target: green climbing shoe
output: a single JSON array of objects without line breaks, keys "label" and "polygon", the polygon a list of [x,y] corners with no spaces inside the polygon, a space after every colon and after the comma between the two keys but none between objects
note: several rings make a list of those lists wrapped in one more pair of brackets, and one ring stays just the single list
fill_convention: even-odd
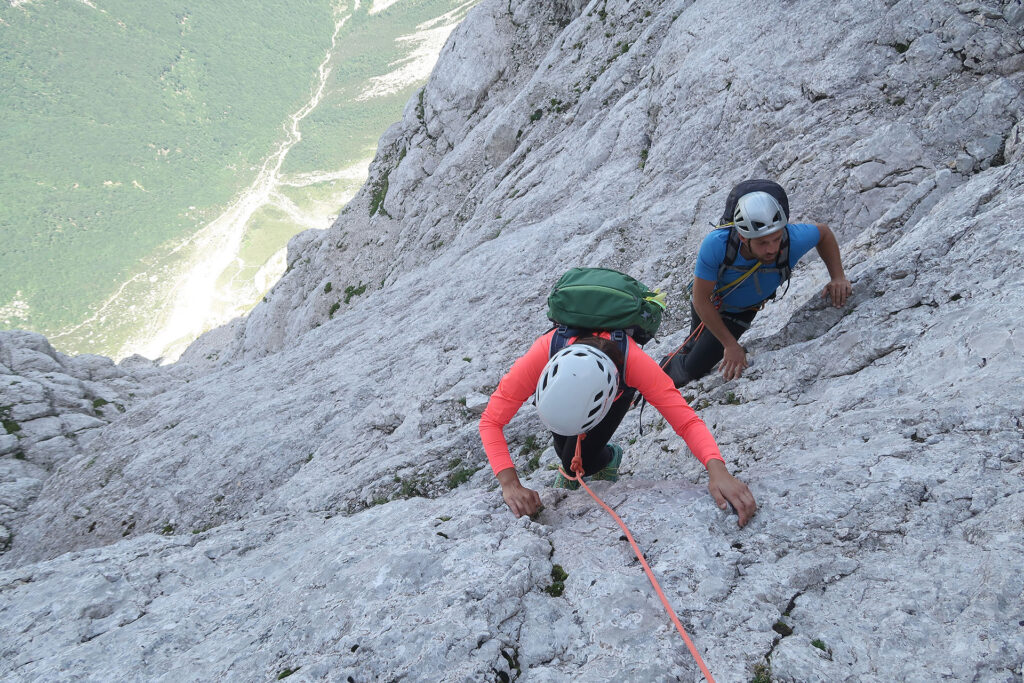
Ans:
[{"label": "green climbing shoe", "polygon": [[579,481],[571,480],[563,476],[561,472],[558,472],[555,477],[551,486],[558,489],[577,490],[579,487]]},{"label": "green climbing shoe", "polygon": [[619,478],[618,471],[622,459],[623,451],[621,447],[616,444],[608,444],[613,453],[612,458],[604,468],[589,477],[590,480],[595,481],[599,480],[604,481],[616,482]]}]

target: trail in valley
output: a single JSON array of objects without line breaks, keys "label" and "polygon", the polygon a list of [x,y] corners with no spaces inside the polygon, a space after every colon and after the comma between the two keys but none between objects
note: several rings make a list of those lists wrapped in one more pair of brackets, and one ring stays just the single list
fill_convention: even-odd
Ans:
[{"label": "trail in valley", "polygon": [[226,271],[238,265],[247,225],[258,210],[269,205],[279,208],[303,228],[326,228],[324,220],[301,210],[277,191],[282,186],[298,187],[334,179],[354,178],[366,165],[325,173],[306,174],[283,183],[280,177],[280,169],[289,151],[302,140],[299,123],[316,108],[323,97],[331,70],[330,62],[336,48],[339,33],[351,15],[336,18],[330,46],[318,68],[316,84],[308,101],[290,117],[285,127],[286,136],[277,149],[263,164],[255,180],[221,215],[193,235],[172,248],[163,260],[184,260],[171,274],[142,271],[127,280],[86,320],[51,337],[55,340],[68,337],[92,326],[101,326],[125,307],[126,292],[134,285],[145,285],[147,280],[159,292],[147,306],[150,310],[146,318],[155,322],[137,331],[134,338],[113,355],[117,360],[136,353],[149,358],[176,359],[188,344],[202,333],[239,315],[254,302],[239,300],[238,289],[245,287],[257,298],[262,292],[256,292],[259,279],[264,286],[270,275],[262,271],[272,264],[283,263],[283,248],[259,272],[263,274],[246,284],[234,278],[225,285],[217,283]]},{"label": "trail in valley", "polygon": [[[139,272],[125,281],[88,319],[50,336],[74,344],[83,339],[119,360],[135,353],[164,362],[174,361],[201,334],[246,313],[285,272],[286,248],[253,262],[251,253],[243,254],[258,211],[272,209],[271,223],[284,222],[302,229],[327,229],[337,210],[352,197],[365,180],[374,150],[368,150],[366,159],[344,169],[280,175],[287,153],[302,140],[300,123],[320,105],[325,95],[341,31],[361,3],[355,0],[351,13],[337,7],[334,30],[308,101],[288,119],[284,126],[285,137],[262,165],[254,181],[213,221],[140,268]],[[409,51],[407,56],[393,63],[389,73],[370,79],[356,101],[385,96],[426,79],[448,35],[476,0],[472,0],[417,27],[417,33],[397,38]],[[323,186],[335,182],[340,187],[329,197],[314,194],[299,200],[288,195],[287,190]],[[131,330],[129,340],[120,347],[104,338],[114,330]],[[258,249],[261,237],[252,237]]]}]

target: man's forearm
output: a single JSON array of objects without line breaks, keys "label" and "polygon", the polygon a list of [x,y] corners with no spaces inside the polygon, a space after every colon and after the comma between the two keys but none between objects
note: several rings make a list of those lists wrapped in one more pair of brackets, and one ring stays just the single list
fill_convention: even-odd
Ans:
[{"label": "man's forearm", "polygon": [[716,337],[723,347],[728,347],[734,344],[738,344],[737,340],[729,330],[726,325],[719,312],[709,300],[699,299],[694,297],[693,302],[694,308],[706,328]]},{"label": "man's forearm", "polygon": [[821,224],[816,224],[819,230],[820,236],[819,242],[816,248],[820,257],[825,264],[831,279],[845,278],[845,273],[842,264],[838,242],[834,234],[827,225]]}]

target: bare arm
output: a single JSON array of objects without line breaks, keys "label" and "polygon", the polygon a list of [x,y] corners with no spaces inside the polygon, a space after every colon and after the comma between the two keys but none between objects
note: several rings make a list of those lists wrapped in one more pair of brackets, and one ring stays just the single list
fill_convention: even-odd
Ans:
[{"label": "bare arm", "polygon": [[711,298],[716,282],[695,277],[694,279],[692,300],[694,308],[707,329],[714,335],[722,345],[724,349],[723,359],[720,370],[726,380],[731,380],[739,377],[747,366],[745,351],[725,325],[718,311],[711,302]]},{"label": "bare arm", "polygon": [[844,305],[847,299],[852,292],[852,285],[845,275],[841,260],[838,242],[834,234],[826,224],[815,224],[819,231],[820,238],[816,248],[819,255],[825,264],[830,276],[830,281],[825,287],[822,293],[822,297],[826,297],[831,299],[833,306],[840,307]]},{"label": "bare arm", "polygon": [[503,498],[513,513],[517,518],[525,515],[532,516],[541,508],[541,500],[537,492],[522,485],[514,468],[510,467],[500,471],[496,475],[501,486]]},{"label": "bare arm", "polygon": [[709,476],[709,490],[720,509],[727,510],[727,503],[731,504],[738,515],[738,526],[743,527],[752,517],[756,510],[756,503],[748,487],[729,473],[723,461],[719,460],[710,460],[707,465]]}]

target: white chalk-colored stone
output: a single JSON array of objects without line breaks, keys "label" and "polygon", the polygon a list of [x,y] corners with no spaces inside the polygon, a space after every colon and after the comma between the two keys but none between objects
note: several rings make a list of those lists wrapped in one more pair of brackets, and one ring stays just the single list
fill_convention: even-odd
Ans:
[{"label": "white chalk-colored stone", "polygon": [[[787,293],[761,311],[743,341],[758,362],[738,381],[713,374],[686,387],[726,458],[760,503],[757,515],[744,530],[708,496],[706,473],[653,408],[628,413],[615,438],[626,449],[618,483],[593,483],[628,525],[718,681],[747,681],[770,654],[773,680],[1009,680],[1019,679],[1023,660],[1020,397],[1024,392],[1019,320],[1024,301],[1019,240],[1006,238],[1024,210],[1024,160],[1007,149],[1024,105],[1018,30],[986,9],[933,0],[899,3],[756,2],[741,13],[726,3],[589,2],[482,2],[454,32],[423,95],[384,136],[367,185],[327,231],[303,233],[289,244],[290,270],[252,314],[201,339],[170,369],[132,358],[115,366],[60,358],[40,336],[0,334],[0,365],[28,381],[45,383],[46,357],[82,385],[80,400],[122,398],[126,413],[104,407],[102,418],[63,400],[54,410],[111,422],[80,433],[35,489],[18,489],[0,522],[12,532],[11,548],[0,559],[0,627],[9,637],[0,675],[16,679],[124,676],[271,680],[289,668],[310,679],[491,680],[518,672],[519,680],[697,680],[700,676],[613,520],[584,493],[548,489],[556,459],[532,407],[525,406],[505,430],[523,484],[539,491],[546,508],[532,520],[511,517],[483,456],[469,399],[488,396],[512,363],[547,327],[545,297],[562,270],[579,265],[616,267],[668,292],[670,307],[650,354],[657,359],[683,342],[690,324],[684,293],[699,245],[736,180],[774,176],[789,189],[794,220],[828,223],[838,238],[855,294],[843,310],[834,310],[819,296],[829,277],[813,250],[797,267]],[[371,218],[372,181],[392,172],[399,188]],[[561,597],[551,596],[554,564],[567,573]],[[368,287],[345,304],[337,294],[361,283]]]}]

